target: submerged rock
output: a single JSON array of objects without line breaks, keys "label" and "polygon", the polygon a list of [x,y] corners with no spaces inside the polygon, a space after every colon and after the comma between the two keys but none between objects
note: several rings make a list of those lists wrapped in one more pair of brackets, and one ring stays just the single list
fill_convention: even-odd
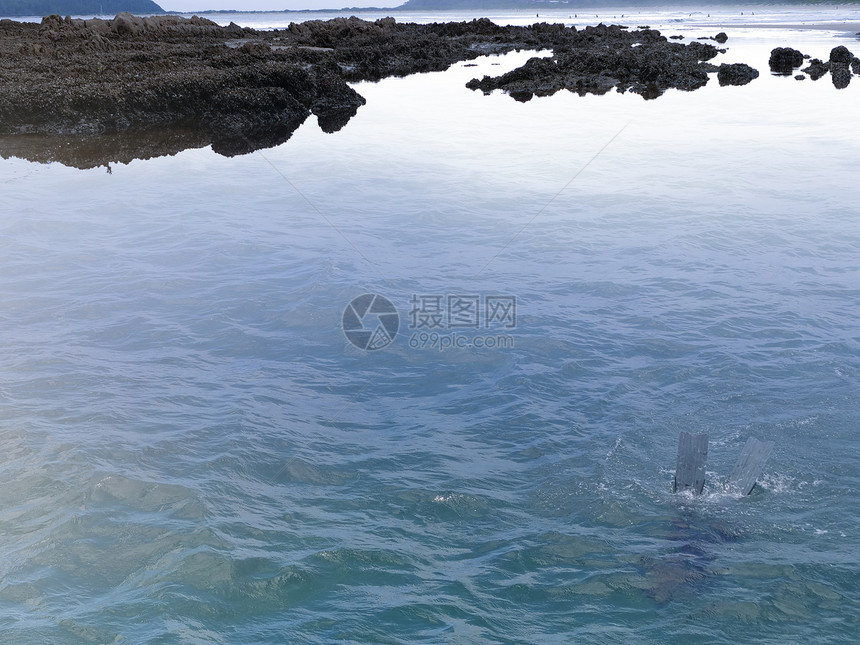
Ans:
[{"label": "submerged rock", "polygon": [[800,51],[789,47],[777,47],[772,50],[769,60],[769,66],[772,72],[780,74],[790,74],[796,68],[803,64],[804,56]]}]

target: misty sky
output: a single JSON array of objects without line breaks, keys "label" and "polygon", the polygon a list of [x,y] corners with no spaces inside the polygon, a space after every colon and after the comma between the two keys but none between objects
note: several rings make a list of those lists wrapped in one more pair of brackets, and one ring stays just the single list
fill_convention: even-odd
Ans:
[{"label": "misty sky", "polygon": [[166,11],[201,11],[209,9],[266,10],[335,8],[350,7],[381,6],[395,6],[401,4],[406,0],[154,0]]}]

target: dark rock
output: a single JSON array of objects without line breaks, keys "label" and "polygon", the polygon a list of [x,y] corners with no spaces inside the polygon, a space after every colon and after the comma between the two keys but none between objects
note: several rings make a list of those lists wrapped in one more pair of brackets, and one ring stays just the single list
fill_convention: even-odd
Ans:
[{"label": "dark rock", "polygon": [[[225,46],[226,40],[237,32],[202,18],[185,19],[178,16],[154,16],[147,19],[122,13],[112,20],[83,20],[46,16],[41,24],[21,23],[12,37],[4,24],[0,30],[0,135],[21,133],[94,136],[178,126],[196,133],[192,138],[228,155],[282,142],[313,112],[327,128],[364,103],[364,99],[324,65],[306,65],[300,56],[275,53],[262,39],[235,50]],[[23,56],[9,56],[17,47]]]},{"label": "dark rock", "polygon": [[769,67],[773,73],[787,75],[792,73],[793,69],[802,65],[804,58],[801,52],[792,48],[786,47],[778,47],[772,50],[769,61]]},{"label": "dark rock", "polygon": [[830,71],[830,63],[825,63],[819,59],[810,59],[810,64],[805,68],[800,70],[808,74],[813,81],[817,80],[826,74]]},{"label": "dark rock", "polygon": [[557,50],[551,58],[533,58],[519,68],[495,78],[487,76],[468,82],[467,87],[488,93],[496,89],[502,89],[518,100],[529,100],[533,95],[544,96],[565,89],[578,94],[603,94],[614,88],[621,92],[631,91],[647,98],[655,98],[668,88],[695,90],[708,82],[708,73],[718,69],[704,61],[717,55],[718,50],[712,45],[693,42],[686,46],[671,42],[654,30],[625,32],[613,27],[598,26],[579,31],[580,37],[573,47]]},{"label": "dark rock", "polygon": [[721,64],[718,70],[718,81],[721,86],[729,85],[740,86],[747,84],[759,76],[759,72],[748,65],[740,63],[734,64]]},{"label": "dark rock", "polygon": [[831,51],[829,60],[831,64],[837,63],[847,65],[851,63],[854,56],[845,46],[841,45],[833,48]]},{"label": "dark rock", "polygon": [[237,49],[241,52],[258,57],[265,57],[273,51],[268,44],[259,42],[247,42]]},{"label": "dark rock", "polygon": [[847,64],[837,63],[831,63],[831,79],[834,86],[838,89],[843,89],[849,85],[851,80],[851,73]]},{"label": "dark rock", "polygon": [[687,50],[694,52],[699,61],[706,61],[711,59],[718,55],[718,53],[725,53],[725,50],[719,50],[713,45],[696,42],[692,42],[687,45]]},{"label": "dark rock", "polygon": [[681,40],[685,39],[683,35],[673,35],[668,37],[671,39],[680,40]]},{"label": "dark rock", "polygon": [[720,44],[725,44],[723,43],[727,42],[728,38],[727,34],[723,32],[719,32],[714,38],[714,40]]},{"label": "dark rock", "polygon": [[232,21],[231,21],[225,29],[229,34],[233,36],[240,37],[244,35],[244,32],[241,26]]},{"label": "dark rock", "polygon": [[138,35],[144,30],[143,19],[139,18],[128,13],[119,13],[112,22],[111,31],[118,36],[133,36]]},{"label": "dark rock", "polygon": [[328,133],[334,133],[342,129],[357,112],[358,105],[349,108],[337,109],[316,113],[318,125],[323,132]]},{"label": "dark rock", "polygon": [[860,75],[860,58],[855,57],[852,61],[851,64],[851,68],[853,72],[854,73]]},{"label": "dark rock", "polygon": [[802,74],[798,74],[794,76],[795,79],[801,81],[806,79],[806,76]]}]

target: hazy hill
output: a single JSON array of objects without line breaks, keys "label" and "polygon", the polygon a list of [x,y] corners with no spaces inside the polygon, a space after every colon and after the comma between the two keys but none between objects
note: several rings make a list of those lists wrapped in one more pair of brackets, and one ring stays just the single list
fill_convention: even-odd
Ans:
[{"label": "hazy hill", "polygon": [[[665,0],[409,0],[397,8],[403,10],[474,10],[504,8],[511,8],[543,10],[555,9],[576,11],[581,8],[592,8],[604,6],[610,6],[614,8],[661,7],[666,5]],[[825,0],[782,0],[781,4],[825,4]],[[717,6],[722,5],[739,6],[738,0],[711,0],[709,6]],[[702,5],[701,0],[675,0],[669,5]],[[753,6],[769,4],[768,0],[751,0],[749,4]],[[848,0],[846,4],[855,4],[858,0]]]},{"label": "hazy hill", "polygon": [[164,13],[163,9],[157,4],[151,0],[0,0],[0,16],[42,16],[51,14],[70,15],[98,15],[103,14],[112,15],[124,11],[141,14]]},{"label": "hazy hill", "polygon": [[[553,8],[564,8],[574,5],[567,2],[559,2],[551,3],[546,0],[409,0],[396,8],[406,10],[458,10],[500,8],[520,8],[527,9],[536,7]],[[580,6],[595,6],[594,1]],[[571,0],[572,3],[578,3],[578,0]]]}]

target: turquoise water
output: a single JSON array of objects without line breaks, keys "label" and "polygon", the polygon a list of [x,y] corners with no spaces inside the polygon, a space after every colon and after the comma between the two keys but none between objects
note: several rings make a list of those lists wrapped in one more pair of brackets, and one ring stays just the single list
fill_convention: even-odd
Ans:
[{"label": "turquoise water", "polygon": [[[670,92],[654,101],[618,94],[581,98],[565,93],[525,104],[464,89],[467,79],[512,68],[530,55],[523,53],[452,70],[357,86],[368,102],[340,133],[324,134],[309,120],[281,147],[229,159],[205,149],[88,171],[15,159],[0,161],[0,446],[0,641],[11,643],[687,643],[847,643],[856,640],[860,600],[857,430],[860,422],[860,188],[855,178],[860,139],[855,127],[860,81],[839,92],[828,83],[763,76],[747,86]],[[381,294],[396,306],[401,322],[394,341],[376,352],[351,346],[341,327],[346,304],[364,293]],[[746,60],[765,72],[769,49],[787,43],[819,57],[841,42],[858,53],[860,42],[831,32],[737,31],[723,60]],[[477,319],[478,327],[417,327],[430,296],[516,298],[516,321]],[[711,434],[706,493],[698,498],[670,494],[678,433]],[[749,436],[777,442],[758,487],[744,500],[723,493],[721,485]],[[475,348],[477,339],[506,339],[495,348]],[[440,348],[454,334],[471,346]]]}]

